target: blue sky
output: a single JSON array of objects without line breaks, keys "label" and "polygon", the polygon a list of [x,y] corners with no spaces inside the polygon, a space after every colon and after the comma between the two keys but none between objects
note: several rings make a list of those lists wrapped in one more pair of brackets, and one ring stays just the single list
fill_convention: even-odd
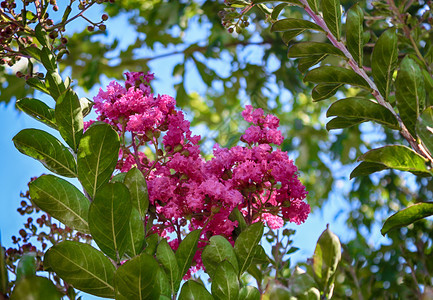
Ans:
[{"label": "blue sky", "polygon": [[[27,190],[27,184],[30,178],[44,173],[48,173],[40,163],[18,152],[11,141],[14,135],[24,128],[38,128],[48,130],[45,126],[26,115],[16,111],[13,101],[7,106],[0,104],[0,125],[3,129],[0,138],[1,151],[0,160],[1,169],[0,180],[2,194],[0,198],[0,225],[2,244],[7,247],[12,246],[11,236],[17,234],[25,220],[16,210],[19,206],[20,200],[19,193]],[[338,195],[334,193],[323,207],[310,216],[306,222],[299,226],[288,224],[289,228],[297,229],[293,245],[301,249],[292,256],[292,261],[303,261],[312,256],[317,239],[328,223],[330,227],[343,241],[347,241],[352,236],[344,224],[345,214],[340,215],[339,219],[333,220],[336,213],[342,209],[347,211],[347,203]],[[174,80],[171,76],[172,67],[180,57],[172,57],[168,59],[153,60],[150,64],[151,69],[156,72],[155,93],[175,95],[173,87]],[[126,46],[134,40],[135,36],[132,29],[128,29],[125,17],[108,20],[107,25],[110,36],[105,38],[109,39],[118,38],[122,46]],[[202,92],[202,86],[197,85],[198,79],[193,70],[187,77],[187,87],[189,92],[197,91]],[[196,23],[187,34],[187,40],[192,41],[202,38],[202,32]],[[105,87],[109,80],[104,77],[102,86],[96,86],[90,93],[86,94],[78,90],[80,97],[86,96],[92,99],[100,87]],[[158,49],[153,53],[143,50],[140,56],[148,56],[172,50]],[[72,30],[79,30],[85,26],[81,21],[73,25]],[[95,9],[88,15],[101,15],[99,9]],[[86,294],[82,299],[100,299]],[[380,235],[372,238],[380,240]],[[344,183],[340,188],[345,188]],[[246,105],[249,99],[245,99]],[[125,35],[125,31],[130,33]]]}]

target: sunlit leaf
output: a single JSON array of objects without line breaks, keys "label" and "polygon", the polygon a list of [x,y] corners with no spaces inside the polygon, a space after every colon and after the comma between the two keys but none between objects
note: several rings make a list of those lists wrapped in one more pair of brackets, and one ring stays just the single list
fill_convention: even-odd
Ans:
[{"label": "sunlit leaf", "polygon": [[424,202],[422,203],[417,203],[406,208],[396,213],[387,219],[383,226],[381,230],[382,235],[384,235],[393,229],[399,228],[411,224],[416,221],[427,217],[433,215],[433,203],[429,202]]}]

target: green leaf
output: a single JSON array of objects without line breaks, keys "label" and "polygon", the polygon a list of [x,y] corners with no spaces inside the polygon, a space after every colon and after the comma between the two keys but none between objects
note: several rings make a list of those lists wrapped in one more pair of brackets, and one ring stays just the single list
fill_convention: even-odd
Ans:
[{"label": "green leaf", "polygon": [[304,81],[307,81],[315,83],[338,84],[348,84],[361,87],[370,90],[368,83],[359,75],[352,70],[341,67],[329,66],[322,66],[309,71],[304,78]]},{"label": "green leaf", "polygon": [[288,46],[291,40],[295,38],[297,36],[303,33],[306,29],[295,29],[293,30],[288,30],[283,33],[282,38],[283,43]]},{"label": "green leaf", "polygon": [[299,58],[315,56],[329,55],[333,55],[340,56],[345,58],[345,55],[337,48],[332,45],[327,43],[317,42],[302,42],[294,44],[290,47],[288,53],[288,57],[293,58]]},{"label": "green leaf", "polygon": [[31,45],[21,50],[24,52],[24,53],[39,61],[41,60],[41,50],[37,47],[35,45]]},{"label": "green leaf", "polygon": [[233,235],[233,239],[236,240],[240,233],[247,228],[247,225],[244,217],[237,207],[235,207],[232,211],[229,216],[229,220],[233,221],[237,221],[238,225],[234,228]]},{"label": "green leaf", "polygon": [[210,238],[209,243],[204,249],[202,253],[202,260],[208,274],[212,279],[215,274],[217,267],[221,262],[226,260],[232,264],[233,268],[238,275],[239,269],[238,263],[235,252],[232,246],[229,241],[225,238],[221,236],[214,236]]},{"label": "green leaf", "polygon": [[38,207],[67,226],[80,232],[86,233],[90,233],[87,220],[90,203],[88,199],[73,185],[67,181],[53,175],[44,175],[29,183],[29,191],[31,199]]},{"label": "green leaf", "polygon": [[64,145],[57,139],[55,137],[44,131],[36,129],[24,129],[17,134],[13,139],[15,147],[22,153],[40,161],[47,169],[59,175],[67,177],[77,177],[76,164],[74,157]]},{"label": "green leaf", "polygon": [[125,178],[127,173],[119,173],[115,175],[111,178],[110,182],[112,183],[117,182],[125,183],[124,182]]},{"label": "green leaf", "polygon": [[432,156],[433,152],[433,106],[429,106],[431,107],[426,108],[418,120],[417,124],[416,131],[419,137]]},{"label": "green leaf", "polygon": [[327,54],[323,54],[321,55],[316,55],[299,59],[298,64],[298,68],[301,73],[305,73],[308,69],[318,64],[328,56]]},{"label": "green leaf", "polygon": [[46,94],[48,94],[50,93],[48,89],[44,83],[39,79],[35,77],[32,77],[28,79],[27,78],[26,82],[29,86],[34,88]]},{"label": "green leaf", "polygon": [[37,39],[42,46],[46,46],[50,45],[50,42],[48,34],[43,28],[41,24],[42,23],[38,23],[35,28],[35,35]]},{"label": "green leaf", "polygon": [[198,246],[198,242],[201,234],[201,230],[194,230],[187,235],[182,241],[179,246],[175,254],[176,258],[180,271],[181,277],[183,277],[187,272],[191,265],[193,258],[197,251]]},{"label": "green leaf", "polygon": [[26,277],[30,277],[36,275],[37,264],[36,263],[36,253],[34,252],[29,252],[31,253],[26,253],[22,256],[17,265],[16,276],[16,281],[20,281]]},{"label": "green leaf", "polygon": [[398,51],[397,42],[398,38],[395,29],[389,29],[380,36],[375,45],[372,55],[372,60],[371,64],[372,70],[372,75],[375,83],[379,91],[384,98],[384,99],[388,99],[391,90],[392,78],[395,69],[397,64],[398,56]]},{"label": "green leaf", "polygon": [[183,284],[179,297],[179,300],[211,300],[215,299],[212,296],[203,285],[193,280],[189,280]]},{"label": "green leaf", "polygon": [[340,1],[338,0],[321,0],[321,6],[323,14],[323,18],[325,22],[331,33],[335,36],[337,40],[341,40],[341,10]]},{"label": "green leaf", "polygon": [[2,246],[1,241],[1,235],[0,238],[0,294],[6,294],[8,289],[8,281],[9,283],[8,277],[8,273],[6,263],[5,250]]},{"label": "green leaf", "polygon": [[57,69],[57,66],[55,57],[49,49],[48,47],[44,46],[41,51],[41,61],[44,66],[47,70],[47,74]]},{"label": "green leaf", "polygon": [[171,294],[174,295],[176,294],[181,280],[181,276],[178,264],[176,259],[175,254],[169,245],[165,237],[159,244],[157,248],[156,254],[156,258],[159,262],[166,273],[168,277],[169,283],[170,281]]},{"label": "green leaf", "polygon": [[128,188],[130,192],[132,205],[139,211],[140,215],[143,220],[146,216],[149,205],[149,198],[146,180],[145,179],[141,171],[135,167],[130,169],[126,175],[124,183]]},{"label": "green leaf", "polygon": [[157,246],[159,241],[159,235],[155,233],[145,238],[145,246],[144,253],[145,253],[152,256],[156,253]]},{"label": "green leaf", "polygon": [[326,125],[326,129],[329,131],[335,129],[341,129],[351,127],[362,123],[365,122],[365,119],[356,118],[354,119],[345,118],[339,117],[338,117],[331,119]]},{"label": "green leaf", "polygon": [[159,300],[166,299],[162,297],[167,297],[168,299],[169,300],[172,298],[172,294],[171,285],[170,281],[166,273],[162,268],[158,268],[157,277],[157,281],[159,285],[160,291],[160,295],[161,293]]},{"label": "green leaf", "polygon": [[159,299],[160,291],[159,285],[157,281],[157,276],[159,268],[158,264],[154,258],[147,254],[143,253],[138,256],[126,262],[118,268],[115,278],[116,290],[116,299],[123,300],[135,299],[140,300],[148,299],[149,300]]},{"label": "green leaf", "polygon": [[321,235],[318,240],[313,257],[313,274],[316,281],[321,291],[325,292],[325,295],[327,295],[327,291],[329,291],[332,284],[333,280],[338,264],[341,259],[341,245],[338,237],[332,232],[327,228]]},{"label": "green leaf", "polygon": [[212,278],[212,282],[211,289],[213,297],[218,300],[238,300],[239,291],[240,287],[238,277],[232,265],[227,261],[223,261],[217,266],[214,277]]},{"label": "green leaf", "polygon": [[81,108],[83,116],[83,117],[87,116],[91,111],[94,104],[95,103],[87,98],[83,97],[79,99]]},{"label": "green leaf", "polygon": [[288,6],[288,3],[281,3],[277,5],[273,8],[271,15],[271,18],[275,20],[277,19],[283,9]]},{"label": "green leaf", "polygon": [[315,102],[327,99],[334,95],[343,84],[318,84],[313,88],[312,93],[312,97],[314,102]]},{"label": "green leaf", "polygon": [[423,76],[420,68],[414,60],[413,60],[407,56],[401,62],[399,71],[398,71],[395,85],[396,87],[396,91],[395,96],[400,116],[403,122],[412,136],[416,137],[416,130],[415,132],[416,123],[421,111],[424,109],[426,93],[425,92],[425,86]]},{"label": "green leaf", "polygon": [[296,265],[295,269],[290,277],[289,282],[289,290],[291,294],[296,295],[301,295],[305,293],[310,289],[315,286],[316,286],[316,284],[313,277],[305,271],[300,268]]},{"label": "green leaf", "polygon": [[388,168],[396,169],[403,171],[407,171],[418,174],[427,175],[427,176],[431,174],[426,166],[426,160],[420,155],[411,149],[405,146],[399,145],[394,145],[390,146],[386,146],[379,148],[371,150],[359,157],[357,161],[362,161],[374,163],[378,163],[382,164]]},{"label": "green leaf", "polygon": [[57,101],[55,109],[55,117],[59,132],[65,141],[73,150],[75,152],[77,151],[80,140],[83,134],[83,116],[79,99],[75,92],[68,90],[60,96]]},{"label": "green leaf", "polygon": [[89,245],[73,241],[64,241],[48,249],[44,257],[44,265],[53,269],[56,274],[67,283],[72,285],[77,289],[90,294],[101,297],[114,297],[114,278],[115,268],[111,261],[99,251]]},{"label": "green leaf", "polygon": [[100,123],[89,127],[83,135],[79,144],[77,157],[78,171],[78,177],[83,186],[92,199],[94,197],[97,190],[103,185],[109,181],[117,163],[120,144],[118,135],[107,123]]},{"label": "green leaf", "polygon": [[362,10],[357,3],[347,12],[346,25],[346,42],[347,48],[350,53],[359,66],[363,67],[363,56],[364,38],[363,36],[364,32],[363,28],[364,14],[363,10]]},{"label": "green leaf", "polygon": [[277,21],[273,24],[271,28],[271,32],[281,32],[297,30],[309,30],[307,29],[314,30],[324,32],[324,30],[319,26],[309,21],[300,19],[292,18],[285,18],[287,19],[282,19]]},{"label": "green leaf", "polygon": [[13,291],[10,299],[13,300],[61,300],[61,293],[57,289],[55,285],[47,278],[38,276],[31,276],[18,281]]},{"label": "green leaf", "polygon": [[95,196],[93,201],[90,206],[89,213],[89,227],[93,238],[101,250],[115,261],[120,262],[128,244],[129,235],[128,234],[129,227],[128,225],[132,207],[130,201],[129,191],[123,183],[107,183],[99,189]]},{"label": "green leaf", "polygon": [[433,215],[433,202],[424,202],[422,203],[417,203],[406,208],[396,213],[387,219],[383,226],[381,230],[382,235],[384,235],[393,229],[399,228],[413,223],[416,221],[427,217]]},{"label": "green leaf", "polygon": [[16,105],[19,109],[35,119],[57,130],[57,127],[55,119],[55,113],[54,109],[50,108],[43,102],[37,99],[29,98],[24,98],[17,101]]},{"label": "green leaf", "polygon": [[46,85],[49,91],[49,93],[53,98],[56,102],[57,102],[60,97],[64,92],[65,90],[65,86],[60,75],[55,71],[47,71],[46,76]]},{"label": "green leaf", "polygon": [[351,97],[336,101],[330,106],[327,112],[327,117],[336,116],[346,118],[358,118],[363,119],[367,121],[374,121],[395,130],[399,130],[399,125],[397,120],[390,110],[379,104],[370,100],[363,98]]},{"label": "green leaf", "polygon": [[256,287],[250,286],[245,286],[240,290],[239,295],[239,299],[246,300],[259,300],[261,299],[261,295],[259,291]]},{"label": "green leaf", "polygon": [[238,260],[239,266],[239,275],[243,274],[247,270],[251,264],[255,253],[256,247],[262,238],[264,227],[260,221],[251,225],[241,233],[237,239],[236,238],[234,249]]},{"label": "green leaf", "polygon": [[319,7],[320,1],[318,0],[307,0],[307,2],[313,12],[317,14],[319,13]]},{"label": "green leaf", "polygon": [[377,172],[387,169],[389,168],[380,163],[362,162],[351,172],[350,176],[350,180],[351,179],[355,177],[368,175]]},{"label": "green leaf", "polygon": [[[263,296],[263,300],[285,300],[289,299],[292,300],[291,295],[287,288],[278,283],[276,284],[271,282],[268,286]],[[299,298],[294,298],[297,299]]]},{"label": "green leaf", "polygon": [[128,229],[128,245],[125,252],[131,257],[139,255],[142,251],[144,247],[145,236],[143,222],[137,209],[132,208]]}]

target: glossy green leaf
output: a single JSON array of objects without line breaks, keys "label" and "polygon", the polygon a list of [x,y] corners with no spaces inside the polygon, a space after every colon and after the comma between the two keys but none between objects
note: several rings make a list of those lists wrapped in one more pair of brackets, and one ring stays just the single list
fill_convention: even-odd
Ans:
[{"label": "glossy green leaf", "polygon": [[11,295],[11,300],[61,300],[61,293],[57,289],[55,285],[48,278],[37,276],[30,276],[18,281]]},{"label": "glossy green leaf", "polygon": [[125,252],[127,254],[131,257],[135,257],[141,253],[144,247],[145,236],[144,235],[144,225],[139,213],[136,208],[132,208],[129,222],[128,227],[128,245]]},{"label": "glossy green leaf", "polygon": [[308,57],[305,57],[298,60],[298,69],[301,73],[305,73],[308,69],[318,64],[328,56],[327,54],[324,54],[320,55],[316,55]]},{"label": "glossy green leaf", "polygon": [[238,300],[239,291],[240,287],[238,277],[232,265],[227,261],[223,261],[216,268],[214,277],[212,279],[212,283],[211,287],[212,295],[214,299],[221,300]]},{"label": "glossy green leaf", "polygon": [[115,175],[111,178],[110,182],[112,183],[117,182],[125,183],[124,182],[125,178],[127,173],[119,173]]},{"label": "glossy green leaf", "polygon": [[382,164],[388,168],[418,173],[425,175],[430,175],[430,173],[426,166],[426,160],[420,155],[411,149],[405,146],[399,145],[393,145],[391,146],[386,146],[379,148],[371,150],[359,157],[357,161],[362,161],[374,163],[378,163]]},{"label": "glossy green leaf", "polygon": [[409,132],[415,137],[416,133],[415,127],[420,113],[424,108],[426,95],[425,92],[425,86],[423,76],[420,68],[414,60],[413,60],[407,56],[401,61],[399,72],[398,70],[396,81],[396,92],[395,94],[397,105],[401,119],[406,126]]},{"label": "glossy green leaf", "polygon": [[337,117],[332,119],[326,124],[326,128],[329,132],[329,130],[337,129],[341,129],[346,128],[360,124],[366,121],[363,119],[357,118],[353,119],[338,117]]},{"label": "glossy green leaf", "polygon": [[389,168],[380,163],[365,162],[361,162],[351,173],[350,175],[350,179],[360,176],[364,176],[387,169]]},{"label": "glossy green leaf", "polygon": [[36,253],[34,252],[29,252],[31,253],[26,253],[22,256],[17,265],[16,274],[16,280],[19,281],[25,278],[26,277],[30,277],[36,275],[37,264],[36,261]]},{"label": "glossy green leaf", "polygon": [[297,36],[303,33],[306,29],[296,29],[292,30],[288,30],[284,32],[282,36],[282,40],[285,45],[289,45],[290,41],[294,39]]},{"label": "glossy green leaf", "polygon": [[238,263],[235,252],[232,246],[229,241],[225,238],[221,236],[214,236],[210,238],[209,243],[204,249],[202,253],[202,260],[208,274],[212,279],[214,275],[217,267],[221,262],[225,260],[229,261],[232,265],[236,273],[239,273],[239,268]]},{"label": "glossy green leaf", "polygon": [[292,18],[285,18],[287,19],[282,19],[277,21],[273,24],[271,28],[271,32],[282,32],[296,30],[308,30],[308,29],[312,30],[321,31],[323,32],[323,29],[319,26],[309,21],[300,19]]},{"label": "glossy green leaf", "polygon": [[50,94],[56,102],[57,102],[60,97],[65,91],[66,89],[62,79],[58,72],[55,70],[51,71],[47,71],[45,79],[47,80],[45,82]]},{"label": "glossy green leaf", "polygon": [[101,297],[114,297],[114,279],[115,267],[105,255],[88,244],[85,244],[73,241],[64,241],[48,249],[44,257],[44,263],[45,267],[49,267],[62,279],[75,288],[90,294]]},{"label": "glossy green leaf", "polygon": [[333,96],[343,84],[318,84],[313,88],[312,93],[312,97],[315,102],[327,99]]},{"label": "glossy green leaf", "polygon": [[272,19],[276,20],[280,14],[283,9],[288,6],[288,3],[281,3],[277,5],[273,8],[271,16]]},{"label": "glossy green leaf", "polygon": [[333,282],[333,280],[338,264],[341,259],[341,245],[338,237],[327,227],[327,228],[321,235],[318,240],[313,257],[313,274],[316,281],[321,291],[329,291],[330,286]]},{"label": "glossy green leaf", "polygon": [[157,246],[159,241],[159,235],[155,233],[145,238],[145,246],[144,253],[145,253],[152,256],[156,253]]},{"label": "glossy green leaf", "polygon": [[317,14],[319,13],[320,1],[318,0],[307,0],[307,2],[313,12]]},{"label": "glossy green leaf", "polygon": [[338,0],[321,0],[321,6],[324,20],[331,33],[335,36],[337,40],[341,40],[341,10],[340,1]]},{"label": "glossy green leaf", "polygon": [[78,178],[90,197],[94,198],[97,190],[103,185],[109,181],[117,163],[120,144],[118,135],[107,123],[99,123],[88,128],[81,138],[78,150],[77,158],[78,170]]},{"label": "glossy green leaf", "polygon": [[132,205],[138,210],[143,220],[146,216],[149,205],[149,198],[146,180],[145,179],[141,171],[135,167],[130,169],[126,175],[124,182],[128,188],[130,192]]},{"label": "glossy green leaf", "polygon": [[90,206],[89,213],[89,227],[93,238],[101,250],[115,261],[119,262],[123,255],[128,245],[129,218],[130,218],[132,206],[131,207],[129,192],[125,185],[121,183],[107,183],[98,190]]},{"label": "glossy green leaf", "polygon": [[54,55],[52,53],[47,46],[44,46],[41,51],[41,61],[44,66],[47,70],[47,73],[49,73],[56,70],[57,68],[56,60]]},{"label": "glossy green leaf", "polygon": [[157,277],[157,281],[159,285],[160,293],[161,294],[159,300],[166,299],[162,297],[168,297],[166,298],[170,299],[172,298],[172,294],[171,285],[170,281],[166,272],[160,267],[159,269],[158,267]]},{"label": "glossy green leaf", "polygon": [[6,294],[6,293],[8,289],[8,281],[9,283],[8,274],[6,263],[5,251],[1,243],[1,234],[0,237],[0,293]]},{"label": "glossy green leaf", "polygon": [[315,56],[328,55],[334,55],[344,57],[346,56],[337,48],[332,45],[327,43],[317,42],[301,42],[293,45],[289,48],[288,53],[288,57],[293,58],[299,58]]},{"label": "glossy green leaf", "polygon": [[179,267],[176,259],[175,254],[169,245],[166,239],[162,239],[157,248],[156,254],[156,258],[161,265],[167,275],[168,279],[170,283],[171,293],[172,295],[176,294],[181,280],[181,276]]},{"label": "glossy green leaf", "polygon": [[357,3],[348,10],[346,20],[346,42],[347,48],[350,53],[359,66],[363,66],[363,55],[364,39],[363,35],[364,31],[363,29],[364,13],[362,9]]},{"label": "glossy green leaf", "polygon": [[289,290],[292,295],[301,295],[307,292],[311,288],[316,286],[316,284],[313,277],[305,271],[297,266],[296,265],[295,269],[290,277],[289,284]]},{"label": "glossy green leaf", "polygon": [[433,152],[433,106],[429,106],[431,107],[426,108],[418,120],[417,124],[416,131],[421,140],[432,156]]},{"label": "glossy green leaf", "polygon": [[48,34],[42,26],[41,23],[38,23],[35,28],[35,36],[39,42],[42,46],[46,46],[50,45],[50,40]]},{"label": "glossy green leaf", "polygon": [[44,175],[29,183],[29,191],[31,199],[38,207],[67,226],[80,232],[89,233],[89,229],[87,220],[90,203],[88,199],[73,185],[67,181],[53,175]]},{"label": "glossy green leaf", "polygon": [[381,230],[382,235],[384,235],[393,229],[399,228],[413,223],[416,221],[427,217],[433,215],[433,203],[429,202],[424,202],[422,203],[417,203],[406,208],[396,213],[387,219],[383,226]]},{"label": "glossy green leaf", "polygon": [[215,299],[212,296],[203,285],[193,280],[189,280],[183,284],[179,297],[179,300],[211,300]]},{"label": "glossy green leaf", "polygon": [[83,116],[79,99],[75,92],[71,90],[67,90],[58,98],[55,109],[55,117],[59,132],[67,144],[76,152],[81,138],[83,134]]},{"label": "glossy green leaf", "polygon": [[251,264],[255,253],[256,247],[259,243],[263,235],[264,227],[260,221],[251,225],[241,233],[237,239],[236,238],[234,249],[238,260],[239,266],[239,275],[243,274],[247,270]]},{"label": "glossy green leaf", "polygon": [[187,235],[182,241],[179,246],[175,254],[180,271],[181,276],[183,277],[191,266],[193,258],[197,251],[198,246],[198,242],[201,234],[201,230],[194,230]]},{"label": "glossy green leaf", "polygon": [[35,45],[31,45],[29,46],[24,48],[22,51],[26,54],[39,61],[41,60],[41,50],[37,47]]},{"label": "glossy green leaf", "polygon": [[239,299],[248,300],[259,300],[261,299],[261,295],[259,291],[256,287],[250,286],[245,286],[240,290],[239,295]]},{"label": "glossy green leaf", "polygon": [[307,81],[315,83],[338,84],[349,84],[354,86],[358,86],[369,90],[370,88],[367,82],[359,75],[352,70],[341,67],[329,66],[322,66],[312,70],[308,72],[304,78],[304,81]]},{"label": "glossy green leaf", "polygon": [[157,276],[159,267],[157,261],[151,256],[144,253],[126,262],[118,268],[115,278],[116,290],[116,299],[121,300],[127,300],[131,299],[142,300],[148,299],[149,300],[159,299],[160,291],[159,285],[157,281]]},{"label": "glossy green leaf", "polygon": [[16,148],[22,153],[40,161],[47,169],[59,175],[67,177],[77,177],[76,164],[74,157],[64,145],[57,139],[55,137],[44,131],[36,129],[24,129],[17,134],[13,139]]},{"label": "glossy green leaf", "polygon": [[397,41],[398,39],[395,29],[389,29],[380,36],[375,45],[372,55],[372,60],[371,64],[372,70],[372,75],[375,83],[379,91],[384,98],[388,99],[391,90],[392,80],[393,73],[397,65],[398,53]]},{"label": "glossy green leaf", "polygon": [[49,91],[45,84],[40,79],[35,77],[32,77],[26,80],[27,85],[36,89],[46,94],[49,94]]},{"label": "glossy green leaf", "polygon": [[336,101],[330,106],[327,112],[327,117],[336,116],[346,118],[357,118],[364,119],[367,121],[374,121],[395,130],[399,130],[399,125],[397,120],[391,111],[379,104],[370,100],[363,98],[351,97]]},{"label": "glossy green leaf", "polygon": [[55,129],[57,129],[55,118],[55,111],[43,102],[37,99],[29,98],[24,98],[17,101],[16,105],[19,109],[35,119]]}]

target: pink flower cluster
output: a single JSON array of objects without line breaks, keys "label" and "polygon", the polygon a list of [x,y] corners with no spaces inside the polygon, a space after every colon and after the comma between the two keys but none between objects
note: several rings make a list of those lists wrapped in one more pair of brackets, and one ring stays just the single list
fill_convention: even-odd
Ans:
[{"label": "pink flower cluster", "polygon": [[[254,109],[248,104],[242,115],[247,122],[253,123],[241,138],[248,146],[236,146],[230,149],[221,148],[216,144],[213,158],[207,161],[201,156],[199,146],[200,136],[193,136],[190,129],[190,122],[185,119],[183,112],[175,108],[175,100],[168,95],[155,96],[151,93],[149,83],[153,78],[153,74],[135,73],[126,73],[127,80],[124,87],[114,82],[110,83],[106,91],[100,90],[98,95],[94,98],[99,120],[112,124],[124,138],[126,133],[132,135],[132,143],[122,145],[118,166],[120,172],[126,172],[134,166],[138,167],[146,177],[149,193],[150,204],[156,213],[156,220],[153,224],[153,230],[168,238],[172,247],[176,249],[185,230],[203,229],[201,246],[206,245],[203,241],[214,235],[223,235],[232,241],[232,234],[238,222],[228,219],[231,212],[237,208],[242,212],[247,223],[264,222],[272,229],[279,229],[287,221],[299,224],[305,221],[310,211],[309,205],[304,202],[307,192],[297,176],[297,169],[286,153],[278,149],[274,150],[270,144],[280,145],[284,139],[278,129],[279,119],[272,115],[264,115],[263,109]],[[150,146],[154,151],[154,158],[149,158],[140,150],[141,146]],[[196,261],[200,267],[200,255],[196,254]]]}]

